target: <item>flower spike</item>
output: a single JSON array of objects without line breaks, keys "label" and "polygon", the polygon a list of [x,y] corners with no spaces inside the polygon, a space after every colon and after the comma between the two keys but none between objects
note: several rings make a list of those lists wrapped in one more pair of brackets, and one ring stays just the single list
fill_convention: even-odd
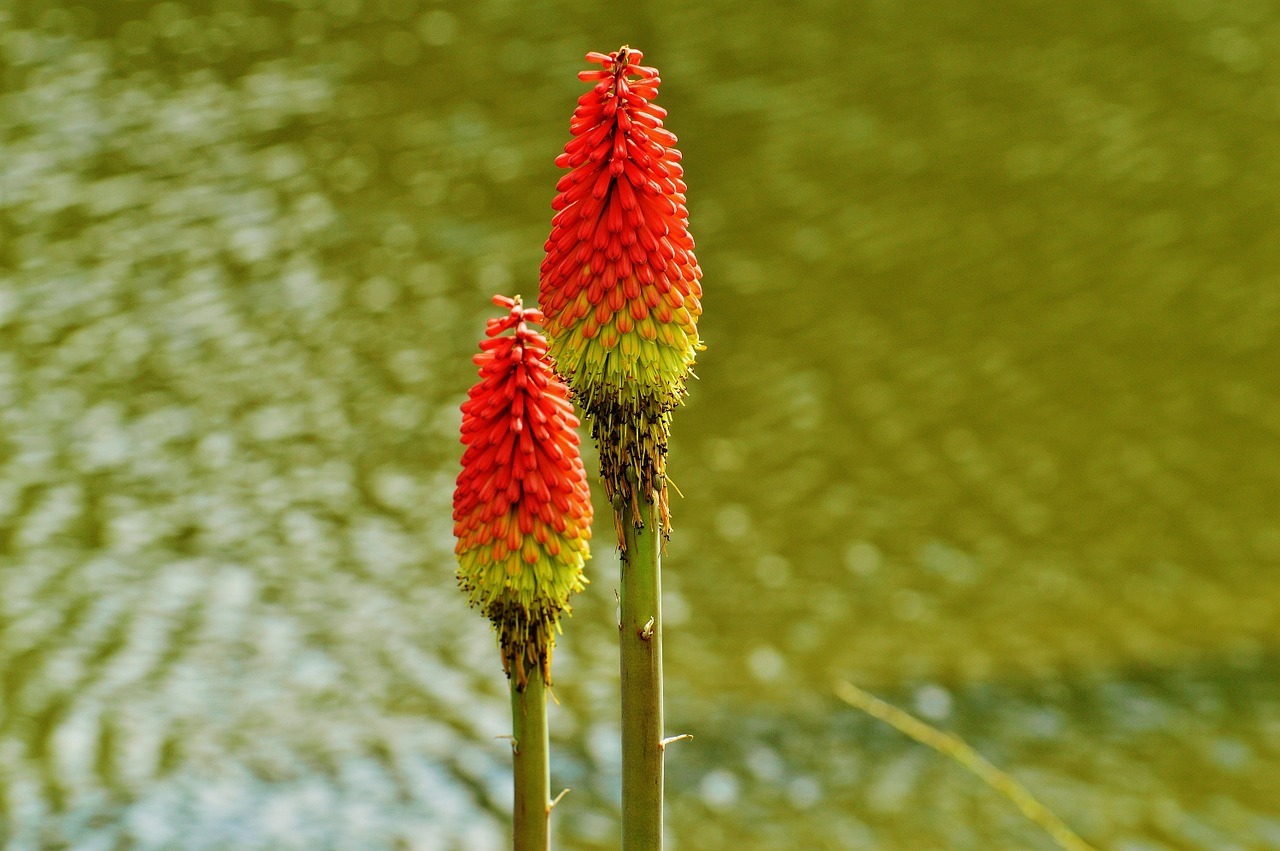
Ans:
[{"label": "flower spike", "polygon": [[605,486],[611,500],[632,506],[638,519],[640,503],[658,499],[666,532],[665,460],[671,412],[681,402],[697,351],[703,348],[695,325],[701,312],[701,275],[689,230],[681,159],[675,136],[662,127],[666,111],[653,103],[660,81],[657,69],[639,64],[643,53],[625,46],[609,54],[590,52],[586,60],[601,67],[578,73],[592,88],[580,97],[569,128],[573,137],[555,163],[570,171],[557,183],[552,231],[544,246],[539,295],[554,359],[592,423],[592,433],[598,442]]},{"label": "flower spike", "polygon": [[523,308],[520,297],[494,296],[494,303],[509,310],[506,316],[489,319],[480,354],[473,356],[481,377],[462,406],[461,440],[466,446],[454,496],[454,523],[459,585],[493,623],[498,633],[504,669],[522,691],[532,669],[540,668],[548,684],[551,656],[561,613],[570,611],[570,594],[583,590],[592,510],[569,390],[548,364],[546,340],[529,326],[544,322],[541,311]]}]

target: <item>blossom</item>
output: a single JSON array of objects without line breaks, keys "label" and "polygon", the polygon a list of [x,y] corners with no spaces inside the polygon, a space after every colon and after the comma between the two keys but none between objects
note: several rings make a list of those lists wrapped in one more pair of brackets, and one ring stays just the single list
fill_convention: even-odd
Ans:
[{"label": "blossom", "polygon": [[454,495],[454,523],[459,585],[492,622],[499,633],[504,669],[523,688],[533,667],[540,667],[548,683],[551,654],[561,612],[570,611],[569,596],[584,588],[583,564],[588,557],[592,510],[569,390],[548,364],[546,340],[529,325],[543,322],[541,311],[523,308],[520,298],[494,297],[494,303],[510,310],[506,316],[489,320],[480,353],[473,358],[481,377],[462,406],[461,442],[466,445]]},{"label": "blossom", "polygon": [[632,503],[657,491],[665,506],[665,459],[670,413],[685,395],[685,384],[701,346],[696,324],[701,312],[701,275],[689,230],[681,154],[674,146],[677,138],[663,127],[664,109],[653,103],[660,81],[657,69],[641,65],[642,52],[625,47],[608,54],[588,53],[586,59],[602,68],[579,72],[579,78],[594,85],[579,100],[569,128],[573,137],[555,163],[570,170],[557,184],[552,231],[544,246],[539,295],[552,355],[589,418],[600,447],[603,477],[611,498],[620,493]]}]

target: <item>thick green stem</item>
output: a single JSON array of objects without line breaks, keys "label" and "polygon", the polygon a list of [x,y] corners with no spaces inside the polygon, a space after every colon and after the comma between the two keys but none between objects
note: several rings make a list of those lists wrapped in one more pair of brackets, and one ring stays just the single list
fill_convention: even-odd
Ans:
[{"label": "thick green stem", "polygon": [[546,688],[541,669],[536,667],[530,673],[527,685],[523,691],[518,690],[515,677],[511,679],[513,726],[513,762],[514,784],[513,851],[547,851],[549,846],[550,795]]},{"label": "thick green stem", "polygon": [[[624,549],[621,561],[621,713],[622,735],[622,848],[626,851],[651,851],[662,848],[663,764],[663,741],[662,628],[660,566],[662,523],[654,493],[641,506],[641,518],[636,518],[628,505],[621,512]],[[643,528],[637,528],[636,519],[643,521]]]}]

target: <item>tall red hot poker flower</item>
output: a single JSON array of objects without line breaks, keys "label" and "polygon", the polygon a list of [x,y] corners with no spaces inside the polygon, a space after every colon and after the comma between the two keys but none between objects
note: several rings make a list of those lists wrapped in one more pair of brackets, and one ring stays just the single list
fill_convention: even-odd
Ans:
[{"label": "tall red hot poker flower", "polygon": [[529,325],[543,322],[541,311],[523,308],[519,298],[493,297],[494,304],[510,309],[506,316],[489,320],[480,353],[474,357],[481,377],[462,406],[461,440],[466,446],[454,496],[454,528],[460,587],[469,594],[469,602],[488,615],[498,632],[504,668],[522,690],[532,669],[540,667],[548,683],[551,654],[561,612],[570,611],[569,596],[584,588],[583,563],[588,557],[592,510],[569,390],[548,364],[546,340]]},{"label": "tall red hot poker flower", "polygon": [[541,268],[540,295],[553,357],[590,419],[600,450],[603,476],[610,499],[620,496],[636,509],[656,491],[665,514],[665,460],[670,414],[685,394],[685,383],[701,345],[695,324],[701,312],[701,274],[690,237],[680,152],[673,147],[677,138],[661,126],[667,111],[653,103],[660,81],[657,69],[641,65],[642,52],[624,47],[608,55],[594,52],[585,57],[602,68],[580,72],[579,78],[595,85],[579,99],[570,127],[573,138],[555,162],[570,171],[559,181],[552,207],[557,211]]}]

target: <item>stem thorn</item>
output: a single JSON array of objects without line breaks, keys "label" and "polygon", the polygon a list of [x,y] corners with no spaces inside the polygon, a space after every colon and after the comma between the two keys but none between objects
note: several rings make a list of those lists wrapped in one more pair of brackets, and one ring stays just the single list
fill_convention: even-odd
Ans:
[{"label": "stem thorn", "polygon": [[571,789],[569,788],[565,788],[552,800],[550,802],[547,809],[548,813],[549,813]]}]

